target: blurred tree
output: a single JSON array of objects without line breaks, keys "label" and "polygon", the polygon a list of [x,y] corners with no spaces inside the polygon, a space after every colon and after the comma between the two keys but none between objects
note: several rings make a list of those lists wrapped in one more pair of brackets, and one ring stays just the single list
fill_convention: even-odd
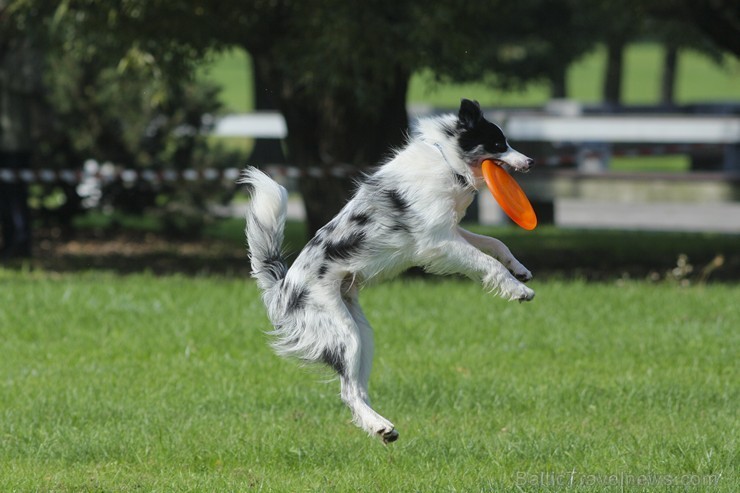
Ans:
[{"label": "blurred tree", "polygon": [[668,105],[675,104],[675,84],[680,52],[687,50],[696,50],[717,63],[722,63],[724,51],[729,51],[740,57],[740,1],[714,0],[699,2],[691,0],[651,0],[644,3],[645,12],[651,19],[647,32],[662,42],[664,46],[663,73],[661,84],[661,103]]},{"label": "blurred tree", "polygon": [[[565,67],[589,48],[591,32],[572,0],[524,0],[515,4],[503,1],[461,3],[450,0],[437,1],[432,9],[427,2],[376,0],[361,2],[330,0],[319,3],[257,0],[249,4],[222,2],[212,4],[208,19],[230,19],[229,24],[217,26],[220,40],[241,45],[251,54],[255,69],[256,86],[266,88],[285,117],[289,131],[286,146],[290,162],[302,168],[324,169],[323,177],[305,176],[299,182],[308,215],[308,229],[311,233],[328,221],[347,200],[350,187],[349,179],[336,176],[330,170],[340,165],[361,169],[374,164],[403,143],[408,124],[405,103],[409,78],[416,69],[429,68],[442,79],[461,81],[483,80],[500,87],[516,87],[534,80],[557,81],[563,93]],[[571,36],[560,35],[567,30]]]},{"label": "blurred tree", "polygon": [[[10,17],[8,5],[5,0],[0,0],[0,168],[6,168],[18,171],[29,167],[32,147],[31,124],[35,97],[41,90],[40,80],[41,69],[28,37],[19,31]],[[21,180],[7,182],[0,178],[0,259],[18,256],[28,256],[31,252],[31,231],[28,207],[28,185]]]},{"label": "blurred tree", "polygon": [[639,38],[660,42],[664,46],[663,73],[660,88],[660,99],[663,104],[672,105],[675,101],[675,83],[680,51],[695,50],[721,64],[723,51],[731,51],[740,57],[740,3],[736,0],[710,0],[704,1],[684,0],[598,0],[586,7],[594,12],[588,15],[600,26],[604,36],[599,40],[606,43],[608,58],[604,84],[604,101],[619,104],[621,99],[621,78],[623,53],[627,43]]},{"label": "blurred tree", "polygon": [[718,64],[723,62],[723,52],[697,29],[688,26],[684,23],[670,17],[657,20],[651,18],[647,24],[647,31],[649,39],[658,41],[663,46],[662,63],[662,73],[660,83],[660,104],[671,107],[676,101],[676,85],[681,53],[691,50],[699,53]]},{"label": "blurred tree", "polygon": [[[350,187],[349,179],[330,172],[336,166],[364,167],[379,161],[390,146],[402,145],[407,125],[405,99],[410,72],[406,62],[410,57],[407,36],[411,34],[412,12],[402,4],[394,9],[389,1],[361,3],[332,1],[318,3],[257,1],[248,8],[236,6],[233,40],[248,50],[254,62],[256,85],[269,91],[286,120],[288,131],[286,147],[290,162],[300,167],[324,169],[323,176],[304,175],[299,182],[307,213],[309,231],[313,232],[328,221],[347,200]],[[370,37],[381,42],[371,42]]]},{"label": "blurred tree", "polygon": [[689,0],[648,0],[646,4],[649,13],[657,18],[667,18],[676,20],[701,32],[703,36],[709,39],[720,49],[729,51],[740,58],[740,3],[736,0],[705,0],[701,1]]},{"label": "blurred tree", "polygon": [[[270,96],[286,119],[289,133],[285,143],[290,162],[304,169],[318,168],[324,171],[320,178],[307,173],[300,182],[308,216],[308,228],[311,233],[331,218],[347,199],[351,180],[332,174],[332,169],[343,164],[352,170],[373,165],[404,141],[408,123],[405,105],[409,78],[414,71],[428,68],[442,80],[483,81],[497,87],[514,88],[535,80],[551,81],[556,95],[566,95],[564,74],[568,65],[591,48],[597,38],[614,44],[612,73],[618,74],[622,46],[639,27],[644,9],[638,0],[601,0],[588,4],[575,0],[535,0],[471,2],[440,0],[433,3],[410,0],[326,0],[319,2],[280,0],[223,0],[219,2],[172,0],[122,0],[114,4],[100,0],[64,0],[56,4],[39,0],[14,0],[18,13],[43,18],[51,29],[68,31],[64,45],[90,60],[117,60],[116,70],[124,72],[134,66],[146,71],[154,82],[185,78],[194,64],[209,50],[239,45],[251,53],[259,96]],[[613,75],[606,90],[608,98],[618,101],[620,75]],[[655,4],[672,0],[648,0]],[[159,96],[155,88],[149,97]]]},{"label": "blurred tree", "polygon": [[558,81],[559,93],[564,93],[564,68],[591,46],[576,0],[522,0],[515,4],[501,0],[461,4],[452,0],[439,0],[432,8],[425,2],[391,0],[299,2],[284,0],[223,1],[125,0],[114,5],[100,0],[66,0],[53,7],[41,0],[15,0],[22,10],[44,16],[52,29],[66,31],[65,47],[89,59],[122,60],[116,68],[144,67],[155,81],[186,74],[190,65],[210,49],[238,45],[244,47],[252,57],[257,88],[265,89],[259,96],[271,97],[286,119],[289,133],[285,143],[290,162],[300,167],[324,169],[323,177],[304,175],[299,184],[306,205],[309,232],[315,230],[331,218],[349,197],[350,179],[336,175],[330,170],[345,164],[350,170],[376,164],[394,147],[402,145],[408,125],[405,103],[409,78],[416,69],[430,68],[442,78],[458,80],[483,80],[501,87],[515,87],[533,80]]},{"label": "blurred tree", "polygon": [[608,105],[619,106],[622,101],[622,88],[625,50],[628,44],[644,31],[645,22],[647,18],[639,0],[596,0],[583,5],[585,15],[599,32],[596,40],[604,45],[606,49],[606,62],[602,88],[602,101]]},{"label": "blurred tree", "polygon": [[[426,2],[376,0],[368,2],[335,1],[319,3],[253,2],[250,9],[238,3],[234,11],[226,12],[224,2],[217,4],[213,17],[234,19],[231,41],[250,51],[255,67],[256,86],[270,91],[287,121],[289,133],[286,144],[290,162],[299,166],[326,169],[323,177],[306,176],[299,181],[308,214],[308,231],[312,232],[329,220],[346,201],[351,188],[349,179],[334,176],[328,171],[339,163],[361,169],[379,162],[393,148],[403,144],[408,124],[405,107],[406,93],[410,74],[427,67],[443,81],[484,81],[495,87],[516,88],[535,80],[551,82],[557,94],[565,94],[565,71],[567,66],[590,48],[596,32],[582,15],[575,0],[526,0],[516,3],[501,1],[460,3],[452,0],[437,1],[431,10]],[[231,29],[220,25],[220,32]]]},{"label": "blurred tree", "polygon": [[418,21],[420,33],[445,33],[445,35],[431,35],[417,46],[425,58],[417,60],[420,67],[431,68],[442,80],[460,82],[483,81],[493,87],[515,89],[534,81],[550,83],[553,97],[567,97],[566,71],[570,64],[593,49],[602,29],[592,21],[590,11],[578,0],[557,0],[553,1],[525,0],[517,2],[469,2],[464,5],[454,1],[435,4],[435,9],[425,11]]},{"label": "blurred tree", "polygon": [[[129,22],[139,14],[133,2],[121,2],[117,5],[98,0],[50,2],[31,0],[16,0],[11,3],[10,11],[18,30],[31,37],[44,58],[46,95],[44,103],[50,116],[44,124],[44,133],[52,133],[65,142],[44,142],[47,146],[45,160],[60,156],[64,161],[62,165],[92,157],[97,159],[142,166],[165,162],[177,162],[191,152],[203,112],[217,110],[217,87],[194,86],[190,73],[199,56],[192,47],[172,41],[171,37],[156,38],[143,35],[138,31],[149,25]],[[166,142],[176,129],[181,130],[175,142]],[[188,132],[184,128],[197,130]]]},{"label": "blurred tree", "polygon": [[[37,91],[34,103],[43,109],[33,123],[34,161],[46,167],[78,167],[88,158],[142,168],[200,168],[230,165],[244,158],[213,147],[208,141],[208,125],[202,116],[218,112],[218,87],[195,82],[191,70],[202,54],[190,45],[175,42],[171,34],[158,39],[130,18],[140,15],[129,1],[116,6],[100,1],[54,3],[17,0],[8,9],[17,32],[33,40],[46,69],[44,79],[45,91]],[[105,203],[130,212],[141,212],[155,204],[168,206],[176,201],[180,211],[192,211],[192,217],[202,220],[205,196],[214,197],[213,187],[190,185],[185,195],[170,184],[139,183],[134,187],[115,182],[106,193]],[[62,206],[53,211],[53,218],[65,225],[79,209],[80,201],[74,185],[54,184],[53,189],[62,191],[66,198]],[[42,193],[48,186],[35,186]]]},{"label": "blurred tree", "polygon": [[[256,139],[253,149],[249,157],[250,164],[257,166],[268,164],[285,164],[285,158],[281,139]],[[271,89],[263,84],[267,82],[253,77],[253,85],[252,92],[249,97],[253,96],[254,102],[254,111],[273,111],[277,109],[277,104],[274,99]],[[252,65],[250,74],[257,73],[252,60],[250,56],[249,63]]]}]

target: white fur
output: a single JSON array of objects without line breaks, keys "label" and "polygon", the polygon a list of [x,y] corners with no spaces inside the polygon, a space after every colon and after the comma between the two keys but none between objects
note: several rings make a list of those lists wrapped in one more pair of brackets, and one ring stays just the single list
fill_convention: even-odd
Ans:
[{"label": "white fur", "polygon": [[246,170],[241,181],[252,187],[252,198],[247,215],[247,234],[254,276],[262,290],[269,317],[275,328],[273,345],[278,354],[295,357],[308,362],[323,362],[333,367],[340,377],[342,399],[350,409],[358,426],[388,442],[399,437],[394,425],[371,408],[368,387],[373,351],[373,332],[358,302],[359,288],[369,283],[393,276],[414,265],[436,274],[462,274],[482,283],[484,288],[509,300],[529,301],[535,293],[521,282],[531,279],[531,273],[514,258],[508,248],[498,240],[468,232],[458,225],[478,188],[483,184],[479,166],[483,158],[493,157],[514,168],[525,157],[508,147],[513,154],[467,156],[467,163],[455,135],[450,135],[457,122],[455,115],[421,120],[408,144],[362,183],[352,199],[330,223],[320,230],[287,271],[278,252],[283,233],[287,196],[284,189],[255,168]]}]

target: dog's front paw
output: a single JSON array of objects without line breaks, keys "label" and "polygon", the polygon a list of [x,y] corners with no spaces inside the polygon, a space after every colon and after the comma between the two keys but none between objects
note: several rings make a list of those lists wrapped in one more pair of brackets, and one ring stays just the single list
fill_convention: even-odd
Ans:
[{"label": "dog's front paw", "polygon": [[519,302],[531,301],[535,296],[535,292],[533,290],[529,289],[527,290],[530,291],[523,296],[519,298],[518,299]]},{"label": "dog's front paw", "polygon": [[512,290],[509,294],[509,299],[513,301],[514,300],[521,302],[527,301],[531,301],[535,297],[535,293],[533,290],[522,284],[520,284],[516,289]]},{"label": "dog's front paw", "polygon": [[525,283],[531,280],[533,276],[531,272],[523,266],[519,265],[518,268],[512,268],[510,271],[515,278],[521,282]]},{"label": "dog's front paw", "polygon": [[523,265],[518,261],[515,258],[511,257],[505,264],[508,270],[518,281],[523,282],[529,282],[532,278],[532,273]]},{"label": "dog's front paw", "polygon": [[503,298],[508,300],[529,301],[534,298],[534,291],[518,280],[506,270],[504,273],[491,274],[483,278],[483,285],[495,293],[497,293]]}]

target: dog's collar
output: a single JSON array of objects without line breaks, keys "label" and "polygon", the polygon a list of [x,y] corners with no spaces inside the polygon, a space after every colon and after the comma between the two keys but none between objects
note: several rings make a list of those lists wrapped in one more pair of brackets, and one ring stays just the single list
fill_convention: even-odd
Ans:
[{"label": "dog's collar", "polygon": [[451,170],[456,181],[459,184],[464,188],[473,188],[466,177],[462,174],[457,172],[447,158],[442,147],[442,145],[437,142],[431,143],[425,142],[426,144],[431,146],[435,148],[440,154],[445,162]]}]

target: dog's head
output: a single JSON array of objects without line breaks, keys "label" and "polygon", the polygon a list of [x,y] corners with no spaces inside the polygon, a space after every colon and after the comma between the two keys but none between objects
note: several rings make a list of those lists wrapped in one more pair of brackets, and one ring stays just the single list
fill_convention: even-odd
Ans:
[{"label": "dog's head", "polygon": [[478,102],[462,98],[457,121],[457,139],[464,159],[469,166],[479,168],[484,160],[489,159],[504,167],[523,172],[527,171],[534,165],[534,160],[513,149],[508,143],[503,131],[496,125],[485,119]]}]

